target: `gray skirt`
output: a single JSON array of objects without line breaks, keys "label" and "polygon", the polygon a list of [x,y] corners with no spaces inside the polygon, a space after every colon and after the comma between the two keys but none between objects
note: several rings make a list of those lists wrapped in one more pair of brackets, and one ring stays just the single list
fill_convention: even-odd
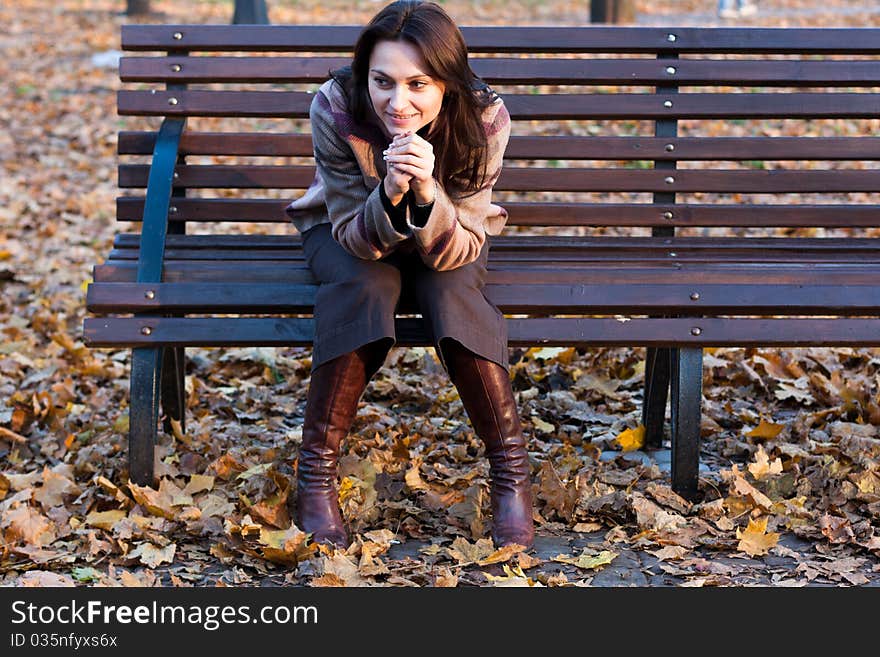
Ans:
[{"label": "gray skirt", "polygon": [[502,313],[484,295],[489,244],[487,239],[477,260],[454,270],[436,271],[424,265],[417,252],[396,251],[383,259],[372,261],[359,258],[345,251],[332,236],[330,223],[325,223],[312,228],[302,234],[304,254],[308,265],[319,285],[314,312],[316,326],[311,369],[373,341],[388,340],[390,349],[396,342],[394,318],[397,311],[421,315],[426,329],[442,362],[441,341],[447,337],[456,340],[471,351],[508,369],[509,365],[506,322]]}]

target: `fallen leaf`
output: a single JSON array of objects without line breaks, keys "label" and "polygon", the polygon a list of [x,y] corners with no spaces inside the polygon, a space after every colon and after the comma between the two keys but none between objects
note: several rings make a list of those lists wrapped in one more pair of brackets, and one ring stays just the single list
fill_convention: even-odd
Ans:
[{"label": "fallen leaf", "polygon": [[750,518],[747,528],[744,530],[737,529],[736,536],[739,540],[737,549],[748,554],[753,557],[761,556],[768,553],[771,548],[775,547],[779,540],[780,534],[766,531],[769,518],[767,515],[759,519]]},{"label": "fallen leaf", "polygon": [[149,542],[142,542],[132,551],[127,554],[128,558],[138,558],[144,565],[153,568],[163,563],[172,563],[176,550],[176,543],[170,543],[163,548],[160,548]]},{"label": "fallen leaf", "polygon": [[601,551],[597,554],[590,554],[588,549],[585,548],[583,552],[576,557],[561,554],[552,558],[553,561],[570,564],[583,569],[596,569],[609,564],[619,555],[611,551],[605,550]]},{"label": "fallen leaf", "polygon": [[64,574],[47,571],[37,570],[33,570],[25,573],[17,580],[16,586],[21,587],[37,587],[41,588],[56,587],[75,587],[76,583],[72,578]]},{"label": "fallen leaf", "polygon": [[615,438],[624,451],[631,451],[641,449],[645,443],[645,434],[646,430],[645,426],[640,424],[639,426],[633,429],[626,429]]},{"label": "fallen leaf", "polygon": [[690,554],[691,550],[681,546],[675,545],[669,545],[655,551],[648,551],[652,554],[659,560],[663,561],[668,560],[678,560],[682,559]]},{"label": "fallen leaf", "polygon": [[316,547],[306,545],[307,534],[292,524],[287,530],[271,530],[261,527],[259,541],[263,548],[263,554],[269,561],[291,565],[295,565],[301,561],[310,558],[316,551]]},{"label": "fallen leaf", "polygon": [[446,587],[453,588],[458,586],[459,579],[457,575],[452,572],[448,567],[439,567],[434,580],[434,587]]},{"label": "fallen leaf", "polygon": [[831,515],[827,513],[819,517],[819,527],[822,533],[831,543],[845,543],[849,542],[855,538],[850,522],[845,518]]},{"label": "fallen leaf", "polygon": [[745,434],[748,437],[764,439],[774,439],[785,427],[785,425],[766,422],[762,419],[757,426]]},{"label": "fallen leaf", "polygon": [[115,523],[127,516],[127,512],[123,510],[109,510],[101,512],[92,512],[87,515],[85,519],[86,525],[110,531]]},{"label": "fallen leaf", "polygon": [[496,587],[544,587],[541,583],[528,577],[517,565],[512,568],[505,563],[503,567],[504,576],[496,576],[489,573],[483,573],[486,578]]},{"label": "fallen leaf", "polygon": [[531,416],[531,420],[532,424],[539,432],[544,433],[552,433],[556,431],[556,427],[552,424],[547,422],[536,416]]},{"label": "fallen leaf", "polygon": [[54,524],[37,510],[25,504],[19,504],[13,508],[6,511],[0,519],[0,526],[6,527],[6,540],[11,543],[20,540],[32,545],[43,546],[51,544],[57,537]]},{"label": "fallen leaf", "polygon": [[40,503],[45,510],[55,506],[64,505],[64,497],[75,497],[81,493],[81,489],[77,486],[75,482],[63,474],[49,469],[48,467],[44,467],[42,480],[43,484],[34,492],[34,499]]},{"label": "fallen leaf", "polygon": [[[351,587],[368,586],[371,582],[359,573],[357,564],[345,554],[336,551],[330,556],[323,556],[321,559],[325,577],[328,575],[335,576],[345,587]],[[330,584],[337,587],[340,584]],[[313,585],[315,585],[315,580],[312,581]],[[317,584],[326,586],[328,584]]]},{"label": "fallen leaf", "polygon": [[771,462],[768,455],[764,449],[763,445],[759,445],[758,450],[755,455],[755,462],[748,465],[748,470],[757,481],[782,472],[782,464],[781,459],[777,457]]},{"label": "fallen leaf", "polygon": [[214,488],[215,477],[207,475],[193,474],[184,489],[184,493],[191,495],[195,495],[201,492],[210,491]]},{"label": "fallen leaf", "polygon": [[522,552],[527,549],[526,546],[515,544],[509,544],[498,549],[488,556],[478,561],[478,565],[488,565],[507,561],[517,554]]},{"label": "fallen leaf", "polygon": [[446,549],[448,554],[460,564],[465,563],[476,563],[487,557],[494,552],[493,545],[491,539],[480,539],[471,545],[465,538],[459,536],[455,538],[451,546]]}]

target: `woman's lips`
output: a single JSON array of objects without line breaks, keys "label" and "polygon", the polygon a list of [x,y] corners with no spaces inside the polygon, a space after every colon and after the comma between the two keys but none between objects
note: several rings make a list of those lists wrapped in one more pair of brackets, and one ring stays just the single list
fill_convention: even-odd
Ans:
[{"label": "woman's lips", "polygon": [[417,118],[418,114],[407,115],[405,116],[400,116],[391,114],[387,114],[389,120],[393,125],[397,126],[404,125],[408,123]]}]

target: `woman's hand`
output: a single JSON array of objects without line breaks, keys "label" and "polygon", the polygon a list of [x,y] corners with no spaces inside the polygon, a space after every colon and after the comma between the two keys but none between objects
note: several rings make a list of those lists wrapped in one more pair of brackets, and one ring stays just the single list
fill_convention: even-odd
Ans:
[{"label": "woman's hand", "polygon": [[[395,177],[402,175],[408,178],[407,189],[412,189],[417,204],[424,205],[434,201],[435,185],[433,175],[435,162],[432,145],[416,133],[406,133],[395,136],[385,153],[385,157],[389,174]],[[392,180],[392,184],[397,184],[396,180]],[[386,193],[390,192],[386,185]]]}]

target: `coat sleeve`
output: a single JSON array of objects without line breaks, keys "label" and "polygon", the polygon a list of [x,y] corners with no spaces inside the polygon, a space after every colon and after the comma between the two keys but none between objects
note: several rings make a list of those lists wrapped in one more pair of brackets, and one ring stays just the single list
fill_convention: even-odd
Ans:
[{"label": "coat sleeve", "polygon": [[488,140],[487,180],[481,189],[463,198],[451,197],[437,180],[434,204],[424,226],[420,227],[409,222],[409,227],[414,237],[421,258],[428,267],[439,271],[456,269],[477,259],[488,234],[499,234],[506,221],[507,213],[503,208],[491,203],[492,190],[501,172],[503,158],[510,134],[510,116],[502,101],[498,100],[497,106],[492,106],[494,116],[490,122],[485,124]]},{"label": "coat sleeve", "polygon": [[347,251],[360,259],[377,260],[391,253],[401,243],[412,235],[397,231],[381,200],[379,185],[371,190],[367,185],[351,146],[339,133],[330,109],[329,101],[320,91],[312,102],[310,113],[317,173],[321,177],[325,190],[325,200],[332,227],[332,237]]}]

